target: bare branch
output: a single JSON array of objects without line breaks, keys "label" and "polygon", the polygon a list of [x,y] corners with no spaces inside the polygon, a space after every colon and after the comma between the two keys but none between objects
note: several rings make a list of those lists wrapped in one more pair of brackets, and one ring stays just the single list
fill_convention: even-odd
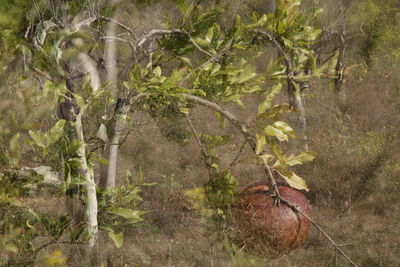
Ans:
[{"label": "bare branch", "polygon": [[201,52],[212,58],[213,57],[215,57],[212,54],[206,51],[199,46],[190,35],[191,34],[188,34],[190,42]]},{"label": "bare branch", "polygon": [[210,180],[212,177],[212,175],[211,164],[209,160],[209,156],[208,156],[203,143],[201,142],[200,138],[195,129],[192,122],[189,117],[188,114],[184,113],[186,120],[187,120],[192,132],[195,137],[201,152],[203,158],[207,168],[209,175]]},{"label": "bare branch", "polygon": [[316,222],[309,216],[302,211],[295,205],[291,203],[287,200],[281,197],[281,199],[282,203],[283,203],[292,209],[299,213],[303,216],[317,228],[324,236],[335,248],[338,251],[352,264],[350,265],[357,267],[358,265],[343,251],[340,247],[330,236],[330,235],[325,232],[322,228],[319,223]]},{"label": "bare branch", "polygon": [[96,17],[91,17],[89,18],[84,20],[72,26],[72,29],[70,33],[69,33],[70,35],[77,32],[81,30],[81,28],[90,26],[96,19]]},{"label": "bare branch", "polygon": [[137,43],[137,47],[140,48],[141,48],[152,38],[156,36],[172,34],[184,34],[184,32],[183,31],[178,29],[170,30],[152,29],[154,30],[152,30],[141,38]]},{"label": "bare branch", "polygon": [[130,46],[133,53],[136,51],[135,48],[134,44],[132,42],[125,39],[113,36],[102,36],[104,37],[100,37],[100,39],[107,40],[117,41],[128,44]]},{"label": "bare branch", "polygon": [[280,43],[277,41],[275,37],[268,33],[263,31],[256,31],[257,33],[261,34],[265,37],[267,37],[270,41],[274,43],[275,47],[276,46],[280,52],[284,57],[287,62],[291,64],[291,59],[284,50]]},{"label": "bare branch", "polygon": [[247,142],[245,141],[244,141],[239,150],[236,156],[232,162],[231,163],[230,162],[229,169],[233,167],[236,163],[243,151]]},{"label": "bare branch", "polygon": [[136,35],[135,34],[130,27],[127,26],[114,19],[108,17],[102,16],[98,16],[98,18],[115,24],[129,32],[132,37],[136,39]]}]

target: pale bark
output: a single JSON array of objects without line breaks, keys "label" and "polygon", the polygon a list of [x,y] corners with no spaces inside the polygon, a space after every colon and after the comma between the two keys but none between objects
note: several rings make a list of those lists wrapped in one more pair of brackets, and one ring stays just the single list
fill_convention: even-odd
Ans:
[{"label": "pale bark", "polygon": [[78,168],[80,175],[85,179],[86,195],[86,211],[85,209],[87,219],[88,231],[90,236],[89,241],[89,247],[94,247],[97,238],[98,226],[97,215],[98,207],[96,191],[96,184],[95,184],[93,171],[91,167],[89,167],[86,157],[86,147],[83,130],[82,123],[82,111],[77,116],[74,124],[75,128],[76,137],[80,142],[80,146],[77,151],[81,166]]},{"label": "pale bark", "polygon": [[[110,125],[111,129],[111,135],[109,139],[105,144],[105,150],[103,153],[103,157],[108,161],[108,165],[101,165],[100,178],[100,186],[104,188],[111,188],[115,186],[116,180],[118,156],[119,144],[122,132],[125,127],[126,122],[124,114],[120,114],[118,106],[115,110],[115,121],[114,125]],[[112,39],[117,36],[117,28],[118,24],[113,22],[117,21],[114,16],[108,24],[107,36],[112,38],[107,40],[106,42],[105,59],[105,65],[107,72],[107,81],[109,85],[110,92],[112,96],[117,97],[118,93],[117,88],[118,76],[117,59],[118,55],[117,50],[117,45],[116,41]],[[111,2],[114,4],[119,0],[115,0]]]},{"label": "pale bark", "polygon": [[95,91],[99,89],[101,84],[101,81],[97,66],[97,62],[86,54],[82,52],[78,54],[77,58],[79,62],[79,64],[83,69],[86,73],[89,73],[92,90]]}]

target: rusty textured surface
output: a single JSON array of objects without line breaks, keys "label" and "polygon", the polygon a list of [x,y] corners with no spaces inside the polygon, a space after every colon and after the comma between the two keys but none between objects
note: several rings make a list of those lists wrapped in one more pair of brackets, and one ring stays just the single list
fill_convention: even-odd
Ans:
[{"label": "rusty textured surface", "polygon": [[[310,225],[310,223],[305,217],[283,204],[276,206],[267,185],[258,183],[254,183],[246,187],[240,192],[238,201],[234,205],[233,212],[235,236],[233,241],[240,247],[251,253],[264,257],[275,258],[298,247],[303,243],[307,236]],[[310,216],[312,215],[311,207],[306,197],[299,191],[286,186],[278,186],[281,196],[290,202],[298,206],[301,211]]]}]

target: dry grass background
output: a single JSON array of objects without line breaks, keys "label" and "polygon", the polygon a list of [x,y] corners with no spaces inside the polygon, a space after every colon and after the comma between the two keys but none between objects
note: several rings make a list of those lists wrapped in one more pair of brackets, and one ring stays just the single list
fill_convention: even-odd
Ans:
[{"label": "dry grass background", "polygon": [[[319,153],[315,161],[296,170],[307,180],[311,190],[307,195],[313,207],[314,216],[359,266],[400,266],[400,166],[399,121],[399,75],[393,71],[400,66],[394,59],[386,59],[382,54],[382,61],[369,67],[367,73],[359,66],[348,74],[344,88],[347,95],[347,112],[342,114],[335,108],[334,99],[329,83],[325,81],[312,81],[310,90],[304,93],[310,149]],[[157,185],[145,189],[142,195],[144,201],[140,208],[148,211],[145,225],[132,229],[124,237],[124,246],[117,250],[106,236],[100,236],[100,243],[106,245],[96,249],[90,262],[85,262],[85,252],[82,248],[63,245],[50,246],[39,254],[37,264],[42,267],[46,255],[56,249],[61,249],[68,258],[68,266],[152,266],[348,266],[346,262],[314,227],[303,246],[287,255],[275,260],[260,259],[239,251],[228,253],[212,232],[208,231],[207,223],[196,211],[184,195],[184,190],[203,185],[207,180],[207,172],[196,143],[192,139],[184,146],[164,137],[154,121],[142,114],[135,114],[136,121],[150,124],[135,128],[120,151],[119,176],[123,182],[126,168],[130,170],[135,178],[139,179],[139,172],[144,173],[144,182],[157,182]],[[197,106],[191,113],[196,128],[206,133],[229,135],[229,143],[218,151],[222,166],[228,166],[242,143],[242,139],[230,125],[221,131],[213,114]],[[232,170],[241,185],[264,178],[260,168],[245,161],[239,161]],[[130,23],[144,31],[162,24],[162,11],[165,6],[160,5],[149,12],[135,12],[142,24]],[[246,98],[246,108],[228,106],[241,120],[250,121],[260,99]],[[63,198],[48,202],[48,196],[42,196],[34,205],[51,214],[62,212]],[[300,132],[296,114],[289,114],[284,118]],[[300,139],[286,148],[287,152],[296,153],[302,145]],[[358,62],[357,53],[352,51],[353,57],[348,59],[349,63]],[[237,1],[233,1],[231,8],[238,9]],[[260,60],[256,63],[263,69],[264,60]],[[247,147],[242,156],[251,154]],[[277,101],[287,99],[283,93]]]}]

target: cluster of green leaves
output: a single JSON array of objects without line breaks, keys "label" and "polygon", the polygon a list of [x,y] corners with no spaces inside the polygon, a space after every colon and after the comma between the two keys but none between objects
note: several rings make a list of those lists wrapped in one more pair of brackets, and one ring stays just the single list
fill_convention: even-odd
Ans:
[{"label": "cluster of green leaves", "polygon": [[39,230],[37,231],[44,231],[43,235],[48,237],[51,241],[56,242],[62,237],[65,231],[70,229],[71,224],[72,220],[70,216],[66,213],[58,217],[53,216],[35,212],[29,208],[29,212],[33,215],[37,222],[37,226],[30,226],[33,228],[38,226]]},{"label": "cluster of green leaves", "polygon": [[23,174],[16,169],[4,169],[0,174],[0,195],[5,196],[20,197],[24,198],[29,196],[30,191],[34,189],[43,179],[43,177],[33,172],[29,174]]},{"label": "cluster of green leaves", "polygon": [[30,223],[34,223],[34,219],[27,209],[13,199],[2,194],[0,197],[0,210],[2,217],[0,220],[0,264],[3,265],[15,262],[29,254],[34,250],[32,243],[32,240],[38,236],[38,233],[35,231]]},{"label": "cluster of green leaves", "polygon": [[131,227],[144,221],[143,215],[147,212],[138,210],[138,204],[143,200],[140,195],[140,193],[143,187],[151,186],[155,183],[143,183],[139,185],[133,183],[131,174],[128,170],[126,173],[127,179],[126,185],[117,186],[113,188],[98,191],[98,202],[99,208],[98,213],[99,229],[107,232],[110,239],[112,239],[116,247],[121,247],[123,243],[123,232],[124,232]]},{"label": "cluster of green leaves", "polygon": [[0,212],[2,215],[0,219],[0,264],[15,264],[21,261],[27,263],[34,259],[38,248],[33,245],[33,240],[38,237],[44,237],[53,242],[57,242],[66,230],[70,230],[71,218],[66,214],[59,216],[51,216],[36,212],[29,207],[25,202],[32,190],[36,188],[43,178],[35,173],[24,174],[19,170],[3,170],[0,175]]},{"label": "cluster of green leaves", "polygon": [[[255,31],[260,33],[264,41],[270,43],[279,50],[282,57],[277,70],[269,75],[269,78],[275,81],[275,85],[264,92],[265,96],[265,100],[259,104],[257,116],[254,129],[254,134],[256,138],[256,153],[259,159],[260,164],[265,164],[272,165],[274,170],[293,187],[299,189],[308,189],[304,180],[296,175],[290,168],[292,165],[289,159],[293,158],[293,155],[285,155],[280,144],[289,141],[289,138],[296,138],[294,130],[286,123],[280,119],[283,113],[290,111],[290,107],[286,104],[273,105],[274,98],[280,93],[285,82],[291,83],[294,87],[294,94],[297,99],[301,98],[300,93],[299,82],[305,81],[310,79],[310,75],[304,75],[307,69],[317,76],[323,72],[326,68],[315,69],[315,57],[312,49],[312,45],[322,30],[311,26],[311,23],[315,18],[319,11],[315,10],[311,15],[300,10],[301,1],[297,0],[289,0],[287,1],[279,1],[275,13],[260,16],[253,14],[254,23],[248,26]],[[305,152],[297,157],[302,158],[307,154],[306,160],[302,160],[296,163],[301,164],[311,160],[316,156],[311,152]],[[292,67],[289,71],[295,73],[294,80],[287,80],[287,72],[289,67]]]},{"label": "cluster of green leaves", "polygon": [[229,172],[231,171],[225,170],[227,171],[215,172],[210,179],[205,185],[205,193],[207,197],[208,202],[211,208],[215,210],[215,214],[218,219],[226,220],[226,214],[231,205],[234,201],[236,196],[237,183],[236,178]]}]

